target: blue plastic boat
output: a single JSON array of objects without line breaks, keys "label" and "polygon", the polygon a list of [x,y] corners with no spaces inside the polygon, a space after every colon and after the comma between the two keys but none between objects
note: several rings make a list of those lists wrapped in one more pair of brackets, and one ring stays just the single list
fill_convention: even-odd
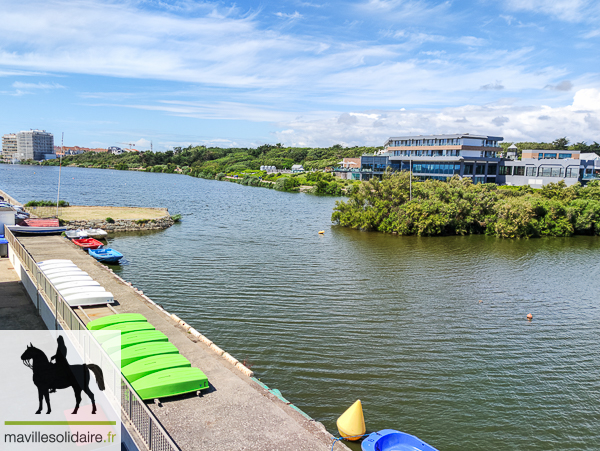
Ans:
[{"label": "blue plastic boat", "polygon": [[372,433],[364,439],[361,445],[362,451],[438,451],[437,449],[419,439],[415,436],[391,429],[387,429]]},{"label": "blue plastic boat", "polygon": [[89,254],[99,261],[103,263],[117,263],[123,256],[122,254],[113,249],[109,248],[105,248],[101,249],[88,249]]}]

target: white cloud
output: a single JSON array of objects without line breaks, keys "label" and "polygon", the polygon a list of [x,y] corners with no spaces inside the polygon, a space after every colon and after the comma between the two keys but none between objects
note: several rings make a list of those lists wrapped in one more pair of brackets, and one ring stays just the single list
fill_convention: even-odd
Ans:
[{"label": "white cloud", "polygon": [[599,3],[595,0],[506,0],[506,5],[508,9],[515,11],[529,11],[553,16],[558,19],[570,22],[583,22],[591,20],[599,14]]},{"label": "white cloud", "polygon": [[33,83],[15,82],[11,85],[17,89],[37,89],[41,90],[60,89],[65,89],[65,87],[59,84],[55,83]]},{"label": "white cloud", "polygon": [[293,20],[302,18],[304,16],[297,11],[296,10],[293,14],[278,12],[274,14],[279,17]]},{"label": "white cloud", "polygon": [[[287,131],[275,133],[275,139],[289,145],[328,146],[339,142],[347,146],[362,145],[381,146],[389,136],[397,135],[468,132],[503,136],[508,141],[550,141],[560,136],[567,136],[572,142],[596,140],[600,129],[600,89],[581,89],[575,94],[572,104],[560,107],[540,106],[516,106],[512,103],[491,105],[468,105],[437,110],[418,109],[365,111],[360,114],[345,113],[341,116],[331,113],[326,117],[307,119],[296,119],[280,123],[279,126]],[[342,116],[355,118],[355,122],[349,126],[339,120]]]}]

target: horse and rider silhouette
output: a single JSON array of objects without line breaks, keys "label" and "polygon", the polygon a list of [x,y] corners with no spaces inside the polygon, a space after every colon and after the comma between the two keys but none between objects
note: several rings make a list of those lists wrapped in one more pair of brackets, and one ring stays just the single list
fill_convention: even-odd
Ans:
[{"label": "horse and rider silhouette", "polygon": [[[58,344],[57,352],[49,362],[45,353],[31,344],[27,346],[26,350],[20,358],[25,365],[33,370],[33,382],[37,386],[39,401],[39,408],[35,413],[40,415],[43,405],[43,399],[46,399],[47,410],[46,414],[51,414],[49,395],[57,390],[72,387],[75,395],[76,405],[72,414],[77,414],[80,405],[82,391],[86,392],[92,403],[92,414],[96,414],[96,406],[93,392],[89,389],[90,371],[94,373],[99,389],[104,391],[105,385],[101,368],[96,364],[69,365],[66,358],[67,350],[63,337],[59,336],[57,340]],[[53,359],[57,363],[51,363]]]}]

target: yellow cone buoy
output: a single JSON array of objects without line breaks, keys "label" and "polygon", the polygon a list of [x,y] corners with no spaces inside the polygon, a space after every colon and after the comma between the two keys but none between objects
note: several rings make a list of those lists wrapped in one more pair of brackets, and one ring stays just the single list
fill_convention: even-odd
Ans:
[{"label": "yellow cone buoy", "polygon": [[337,427],[340,434],[345,439],[354,441],[358,440],[365,434],[366,430],[362,407],[361,401],[357,400],[354,404],[347,409],[337,420]]},{"label": "yellow cone buoy", "polygon": [[324,234],[325,233],[324,230],[322,230],[317,233],[319,234]]}]

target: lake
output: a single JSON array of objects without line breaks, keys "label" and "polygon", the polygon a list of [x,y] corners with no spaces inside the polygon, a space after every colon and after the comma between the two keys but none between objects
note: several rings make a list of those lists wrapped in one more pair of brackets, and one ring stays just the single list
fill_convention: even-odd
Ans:
[{"label": "lake", "polygon": [[[335,421],[357,398],[362,400],[368,431],[395,428],[417,436],[441,450],[598,450],[600,441],[600,238],[586,237],[505,240],[482,236],[422,238],[366,233],[334,226],[330,220],[335,198],[282,192],[178,175],[75,168],[62,168],[61,198],[73,204],[162,207],[183,215],[183,221],[164,231],[110,237],[108,244],[124,254],[128,262],[113,269],[170,312],[175,313],[241,361],[246,360],[261,381],[282,391],[283,395],[337,435]],[[58,167],[0,165],[0,188],[24,203],[33,199],[56,199]]]}]

